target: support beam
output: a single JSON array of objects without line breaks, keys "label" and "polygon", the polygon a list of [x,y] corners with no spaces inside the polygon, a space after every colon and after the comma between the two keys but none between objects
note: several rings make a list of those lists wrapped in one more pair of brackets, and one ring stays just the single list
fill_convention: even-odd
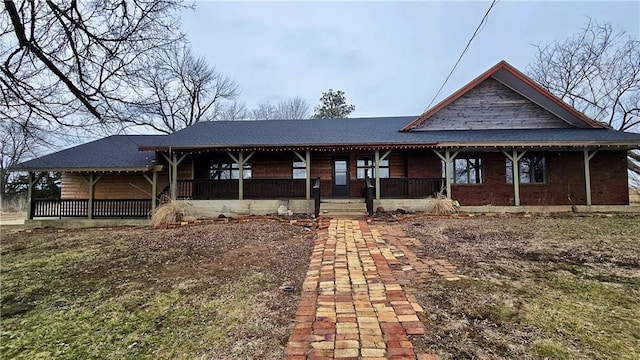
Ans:
[{"label": "support beam", "polygon": [[376,149],[374,153],[374,163],[375,171],[374,169],[375,188],[375,192],[376,200],[380,200],[381,199],[380,190],[380,178],[379,174],[380,162],[385,160],[389,156],[392,151],[391,149],[387,150],[384,154],[380,155],[380,150]]},{"label": "support beam", "polygon": [[309,200],[311,199],[311,152],[310,150],[306,150],[305,155],[306,159],[305,163],[306,167],[306,199]]},{"label": "support beam", "polygon": [[35,210],[33,203],[33,187],[35,183],[35,177],[33,172],[28,172],[28,177],[27,198],[27,217],[30,221],[33,217]]},{"label": "support beam", "polygon": [[592,195],[591,190],[590,163],[590,161],[595,155],[599,150],[589,151],[588,149],[584,149],[584,167],[585,181],[585,185],[586,205],[587,211],[591,210],[592,201],[591,196]]},{"label": "support beam", "polygon": [[152,188],[151,191],[152,209],[153,211],[156,207],[157,199],[157,187],[158,171],[159,171],[158,167],[154,166],[152,170],[152,175],[151,179],[147,174],[143,173],[143,177],[150,183]]},{"label": "support beam", "polygon": [[451,186],[452,162],[458,154],[460,150],[455,151],[452,155],[450,149],[445,149],[444,155],[434,149],[433,148],[434,153],[445,163],[445,180],[447,196],[448,199],[451,199]]},{"label": "support beam", "polygon": [[380,152],[377,148],[374,153],[374,164],[375,168],[374,172],[375,180],[375,192],[376,200],[380,200],[380,183],[379,168],[380,156]]},{"label": "support beam", "polygon": [[234,154],[227,150],[227,154],[238,166],[238,172],[239,170],[238,178],[239,194],[238,196],[239,200],[243,200],[243,181],[244,165],[252,158],[256,151],[251,152],[248,156],[244,157],[243,151],[239,151],[237,158]]},{"label": "support beam", "polygon": [[101,174],[96,177],[94,172],[90,172],[88,178],[83,175],[84,180],[88,183],[88,198],[89,196],[88,204],[88,208],[87,210],[88,214],[87,216],[89,220],[93,219],[93,215],[95,192],[95,186],[104,174]]},{"label": "support beam", "polygon": [[243,174],[245,160],[244,159],[244,155],[242,151],[240,151],[238,157],[238,165],[239,169],[238,180],[239,181],[238,186],[239,186],[238,191],[239,191],[238,196],[239,200],[243,200]]},{"label": "support beam", "polygon": [[170,166],[169,177],[170,189],[171,199],[176,201],[177,191],[177,187],[178,167],[181,162],[187,157],[188,153],[184,153],[179,159],[178,154],[170,152],[169,156],[162,152],[163,157],[167,160]]},{"label": "support beam", "polygon": [[306,199],[311,199],[311,184],[310,167],[311,159],[310,154],[310,150],[306,150],[304,158],[298,151],[293,151],[294,155],[301,161],[305,163],[306,176],[305,189]]},{"label": "support beam", "polygon": [[501,151],[506,157],[512,161],[513,186],[514,190],[514,206],[520,206],[520,198],[519,187],[520,183],[519,170],[519,162],[524,155],[528,152],[525,150],[520,153],[514,148],[510,154],[505,150],[501,148]]}]

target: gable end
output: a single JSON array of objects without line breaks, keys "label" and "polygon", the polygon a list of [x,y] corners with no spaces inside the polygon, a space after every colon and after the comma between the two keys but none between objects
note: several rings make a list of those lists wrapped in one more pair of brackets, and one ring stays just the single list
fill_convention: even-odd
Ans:
[{"label": "gable end", "polygon": [[477,85],[463,95],[433,114],[413,129],[417,131],[430,130],[476,130],[499,129],[525,129],[548,128],[571,128],[571,125],[493,78],[488,78]]}]

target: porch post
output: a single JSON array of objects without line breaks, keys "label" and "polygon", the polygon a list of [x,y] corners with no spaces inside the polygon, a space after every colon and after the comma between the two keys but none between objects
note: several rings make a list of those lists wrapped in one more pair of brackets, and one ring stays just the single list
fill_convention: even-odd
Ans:
[{"label": "porch post", "polygon": [[28,176],[27,199],[27,219],[31,220],[33,217],[35,210],[33,202],[33,187],[35,183],[35,177],[33,172],[28,172]]},{"label": "porch post", "polygon": [[590,166],[590,161],[593,157],[598,151],[597,149],[592,152],[591,153],[588,149],[584,149],[583,154],[584,152],[584,167],[585,181],[585,185],[586,205],[587,211],[591,210],[592,201],[591,196],[591,189]]},{"label": "porch post", "polygon": [[243,180],[244,160],[244,155],[242,151],[239,151],[238,159],[239,175],[239,200],[243,200]]},{"label": "porch post", "polygon": [[447,148],[444,153],[444,156],[439,152],[434,149],[433,150],[440,159],[445,162],[445,181],[447,194],[447,198],[451,200],[451,177],[452,171],[451,164],[459,152],[459,150],[451,154],[450,150]]},{"label": "porch post", "polygon": [[159,172],[154,169],[152,173],[152,182],[151,180],[152,192],[151,196],[152,202],[152,207],[151,205],[152,210],[155,210],[156,206],[157,198],[156,200],[157,194],[157,185],[158,173]]},{"label": "porch post", "polygon": [[169,164],[171,168],[169,172],[170,192],[172,201],[177,199],[177,185],[178,167],[181,162],[187,157],[188,153],[184,153],[178,160],[177,153],[172,153],[168,156],[164,153],[161,155],[166,159]]},{"label": "porch post", "polygon": [[177,154],[173,152],[172,157],[172,161],[170,162],[171,168],[171,172],[172,176],[170,190],[171,188],[171,196],[172,200],[176,200],[177,198],[177,185],[178,167],[178,163]]},{"label": "porch post", "polygon": [[374,163],[375,169],[374,173],[375,179],[375,192],[376,200],[380,200],[380,185],[379,168],[380,156],[379,149],[376,149],[374,155]]},{"label": "porch post", "polygon": [[518,157],[517,149],[512,149],[512,170],[513,174],[514,196],[514,206],[520,206],[519,187],[519,163],[520,157]]},{"label": "porch post", "polygon": [[306,199],[311,199],[311,154],[310,149],[306,150],[305,158],[306,172]]},{"label": "porch post", "polygon": [[95,186],[104,174],[101,174],[96,177],[94,172],[89,173],[89,178],[86,178],[83,174],[83,177],[86,182],[88,186],[88,195],[89,197],[88,202],[88,206],[87,208],[88,214],[87,218],[91,220],[93,217],[95,190]]},{"label": "porch post", "polygon": [[518,154],[518,151],[514,148],[510,154],[503,149],[500,149],[506,157],[512,161],[513,184],[514,192],[514,206],[520,206],[519,185],[520,180],[519,175],[519,162],[521,158],[525,155],[527,151],[525,150]]},{"label": "porch post", "polygon": [[88,210],[88,219],[93,219],[93,204],[94,206],[95,185],[94,181],[95,175],[92,171],[89,175],[89,179],[88,182],[89,186],[88,193],[89,191]]}]

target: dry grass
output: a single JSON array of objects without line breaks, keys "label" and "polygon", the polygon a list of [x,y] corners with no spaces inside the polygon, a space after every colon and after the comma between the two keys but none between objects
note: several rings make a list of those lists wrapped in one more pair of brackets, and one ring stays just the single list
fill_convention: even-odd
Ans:
[{"label": "dry grass", "polygon": [[640,205],[640,188],[630,188],[629,190],[630,204],[633,205]]},{"label": "dry grass", "polygon": [[427,200],[426,211],[427,213],[444,214],[450,214],[456,212],[456,209],[454,205],[452,200],[445,197],[441,195],[438,195],[437,198]]},{"label": "dry grass", "polygon": [[166,229],[170,224],[175,223],[181,222],[186,216],[186,212],[184,206],[168,198],[164,199],[162,204],[153,210],[151,212],[151,219],[150,224],[152,228],[157,229]]},{"label": "dry grass", "polygon": [[[161,230],[142,228],[104,230],[92,229],[56,231],[36,230],[30,233],[2,233],[2,260],[0,267],[0,359],[284,359],[284,346],[293,327],[297,303],[313,245],[312,235],[300,227],[276,222],[253,221],[245,223],[216,224]],[[292,284],[297,290],[289,294],[280,289],[283,284]]]},{"label": "dry grass", "polygon": [[457,266],[456,273],[472,277],[454,283],[433,276],[417,286],[416,297],[428,315],[424,320],[429,330],[429,336],[414,339],[414,347],[425,352],[436,352],[444,359],[640,359],[640,285],[640,218],[632,216],[589,217],[562,217],[512,218],[508,217],[452,219],[426,218],[402,225],[407,234],[422,241],[413,251],[425,259],[445,259]]}]

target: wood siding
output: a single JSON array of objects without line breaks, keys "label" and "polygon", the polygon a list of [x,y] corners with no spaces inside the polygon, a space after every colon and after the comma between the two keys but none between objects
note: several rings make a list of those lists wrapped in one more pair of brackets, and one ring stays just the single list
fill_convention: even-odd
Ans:
[{"label": "wood siding", "polygon": [[[151,196],[151,184],[145,179],[141,173],[106,173],[100,179],[95,187],[95,199],[149,199]],[[88,199],[88,185],[81,173],[63,173],[61,185],[61,199]],[[178,179],[193,179],[193,158],[187,157],[180,165],[178,169]],[[168,186],[169,178],[168,165],[163,158],[158,164],[164,165],[164,170],[158,173],[158,179],[157,190],[159,193]],[[150,172],[146,174],[151,178],[152,174]]]},{"label": "wood siding", "polygon": [[544,128],[569,128],[571,125],[494,79],[490,78],[481,83],[453,102],[434,114],[417,127],[416,130],[473,130],[496,129],[521,129]]}]

